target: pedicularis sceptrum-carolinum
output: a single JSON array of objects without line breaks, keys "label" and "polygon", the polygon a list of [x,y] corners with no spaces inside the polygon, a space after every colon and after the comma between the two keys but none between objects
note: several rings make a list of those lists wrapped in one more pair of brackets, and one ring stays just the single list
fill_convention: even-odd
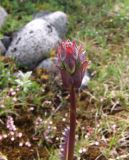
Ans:
[{"label": "pedicularis sceptrum-carolinum", "polygon": [[71,103],[70,110],[70,129],[67,129],[66,132],[68,134],[65,134],[65,141],[61,152],[61,160],[73,160],[74,158],[74,151],[75,137],[76,119],[76,103],[75,92],[75,88],[80,88],[83,77],[87,69],[88,63],[87,59],[86,58],[85,52],[82,46],[83,45],[77,46],[77,45],[75,41],[71,41],[67,40],[62,42],[61,42],[59,46],[57,51],[58,61],[58,67],[60,71],[64,87],[70,92],[70,105]]}]

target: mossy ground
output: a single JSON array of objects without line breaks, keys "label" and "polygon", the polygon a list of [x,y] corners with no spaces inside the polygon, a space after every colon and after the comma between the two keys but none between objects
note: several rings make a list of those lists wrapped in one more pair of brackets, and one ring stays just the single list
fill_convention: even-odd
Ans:
[{"label": "mossy ground", "polygon": [[[51,10],[49,11],[60,10],[65,11],[69,17],[69,30],[66,37],[81,43],[85,46],[90,63],[88,71],[92,76],[87,88],[83,91],[77,94],[77,102],[78,106],[77,111],[77,122],[75,155],[82,160],[128,160],[129,156],[128,152],[129,148],[128,136],[129,132],[129,123],[128,119],[129,115],[129,36],[129,0],[93,0],[95,1],[88,0],[62,1],[58,0],[40,1],[27,1],[23,2],[4,0],[1,3],[7,10],[10,15],[6,23],[1,30],[0,35],[10,35],[32,19],[32,15],[41,10]],[[12,74],[18,71],[19,69],[12,60],[2,57],[0,59],[0,107],[0,134],[9,134],[6,124],[7,116],[12,116],[18,132],[22,132],[22,139],[15,136],[15,140],[11,141],[12,134],[0,142],[0,152],[10,160],[55,160],[59,159],[59,146],[64,128],[69,124],[68,111],[69,105],[68,101],[69,97],[68,93],[63,88],[60,80],[56,79],[53,82],[53,77],[44,70],[38,70],[33,72],[27,84],[19,87],[15,80],[17,78]],[[27,147],[25,144],[28,140],[31,144],[31,147]],[[39,124],[36,125],[37,118],[39,118]],[[11,91],[15,92],[15,95],[11,95]],[[18,144],[23,142],[23,147]]]}]

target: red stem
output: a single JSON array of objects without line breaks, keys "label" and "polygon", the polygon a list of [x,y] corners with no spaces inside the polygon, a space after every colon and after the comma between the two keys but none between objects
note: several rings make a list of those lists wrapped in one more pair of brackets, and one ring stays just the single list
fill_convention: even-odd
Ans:
[{"label": "red stem", "polygon": [[75,135],[76,121],[76,107],[75,102],[76,104],[75,99],[75,92],[74,87],[71,87],[70,94],[70,104],[71,102],[70,111],[70,129],[69,138],[68,153],[68,160],[73,160],[74,158],[74,149],[75,139]]}]

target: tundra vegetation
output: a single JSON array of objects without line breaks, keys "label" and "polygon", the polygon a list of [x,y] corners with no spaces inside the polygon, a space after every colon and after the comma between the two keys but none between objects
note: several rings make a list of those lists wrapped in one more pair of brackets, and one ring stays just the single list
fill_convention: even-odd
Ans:
[{"label": "tundra vegetation", "polygon": [[[86,50],[89,61],[88,72],[91,78],[87,86],[84,90],[80,90],[76,99],[77,103],[77,119],[75,141],[75,156],[77,160],[128,160],[129,158],[129,99],[129,13],[129,0],[69,0],[65,1],[57,0],[25,0],[21,1],[15,0],[3,0],[0,3],[8,12],[9,16],[5,24],[0,31],[1,38],[5,35],[11,36],[14,32],[18,31],[23,25],[30,21],[37,12],[45,10],[50,11],[62,10],[69,16],[68,32],[65,39],[75,40],[79,45],[81,42]],[[58,76],[54,80],[53,75],[42,69],[38,69],[31,72],[21,71],[12,59],[0,55],[0,156],[5,159],[14,160],[55,160],[60,159],[60,145],[63,141],[64,130],[69,124],[69,92],[63,88],[62,83]]]}]

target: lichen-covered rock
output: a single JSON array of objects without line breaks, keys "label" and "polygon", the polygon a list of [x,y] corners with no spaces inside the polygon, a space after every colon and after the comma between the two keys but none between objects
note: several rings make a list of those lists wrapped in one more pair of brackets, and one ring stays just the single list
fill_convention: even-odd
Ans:
[{"label": "lichen-covered rock", "polygon": [[2,27],[8,15],[8,14],[3,7],[0,6],[0,29]]},{"label": "lichen-covered rock", "polygon": [[62,12],[58,11],[59,12],[55,12],[52,14],[50,14],[47,16],[48,15],[44,16],[44,20],[45,19],[55,27],[59,35],[59,36],[63,38],[67,31],[67,26],[68,22],[66,14]]},{"label": "lichen-covered rock", "polygon": [[[6,54],[6,56],[12,57],[21,65],[29,69],[34,69],[41,61],[49,56],[50,51],[54,48],[56,48],[59,42],[60,40],[61,42],[61,37],[58,29],[61,24],[62,27],[60,28],[66,27],[65,23],[64,26],[60,23],[60,16],[63,17],[62,15],[66,16],[65,14],[61,12],[63,14],[56,14],[56,12],[52,13],[51,13],[49,18],[49,14],[48,17],[44,19],[42,18],[37,18],[33,20],[23,27],[23,29],[17,33],[16,37],[15,35],[8,50]],[[58,26],[56,29],[56,25],[53,24],[54,18]],[[51,17],[53,13],[53,15],[53,20]]]},{"label": "lichen-covered rock", "polygon": [[60,11],[55,12],[53,13],[46,11],[47,12],[43,11],[45,12],[41,12],[37,14],[36,14],[34,18],[40,18],[44,19],[55,27],[58,32],[58,33],[60,37],[64,37],[65,33],[66,35],[67,30],[67,26],[68,22],[66,14]]},{"label": "lichen-covered rock", "polygon": [[44,59],[49,56],[49,52],[50,52],[52,48],[56,47],[56,46],[60,40],[60,39],[57,32],[54,27],[44,20],[39,18],[40,19],[36,19],[27,24],[17,35],[12,42],[11,45],[8,50],[6,56],[9,56],[15,58],[18,63],[23,66],[28,67],[26,68],[31,69],[35,68],[38,63]]}]

